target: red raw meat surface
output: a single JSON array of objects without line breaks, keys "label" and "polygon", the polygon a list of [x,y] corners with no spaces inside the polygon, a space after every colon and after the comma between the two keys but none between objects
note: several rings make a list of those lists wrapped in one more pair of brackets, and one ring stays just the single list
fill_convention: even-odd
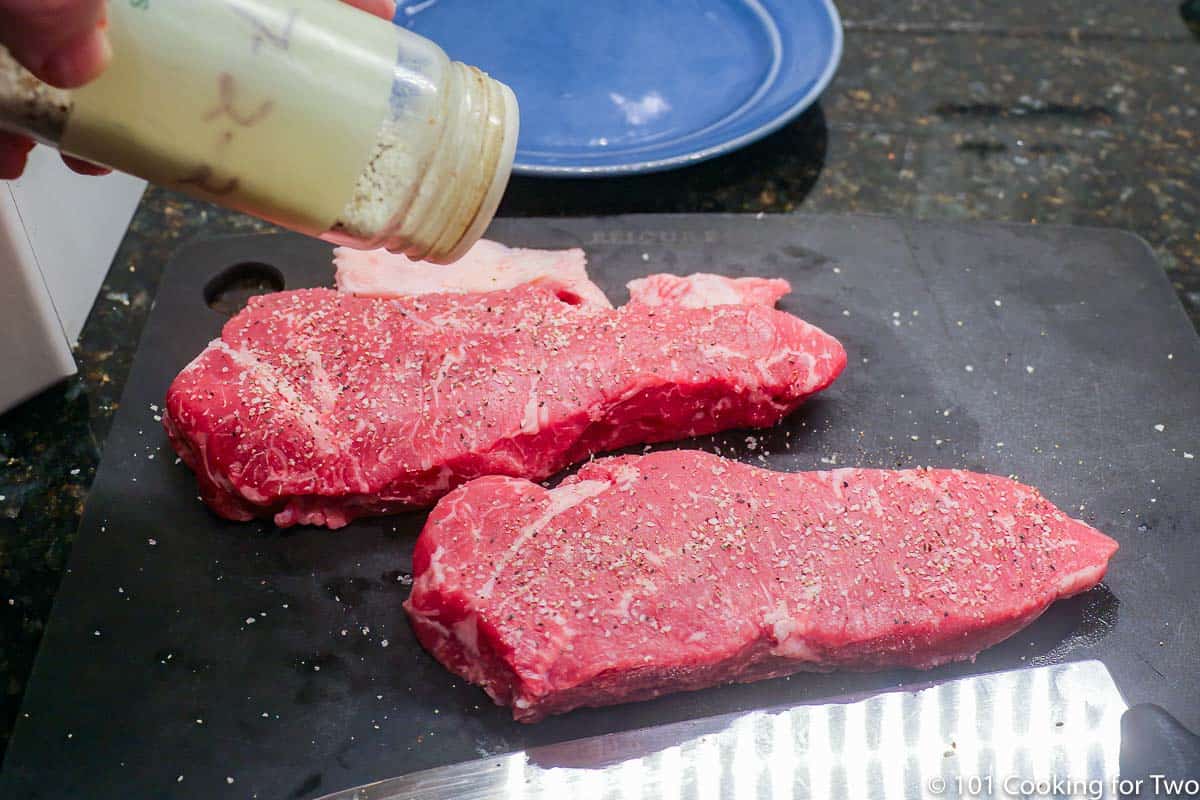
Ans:
[{"label": "red raw meat surface", "polygon": [[[235,521],[267,516],[280,526],[303,524],[342,527],[354,518],[427,506],[466,480],[489,474],[541,479],[594,453],[638,443],[684,438],[737,427],[773,425],[839,376],[847,360],[840,342],[814,326],[770,306],[787,284],[776,280],[743,303],[700,307],[704,291],[688,291],[688,307],[634,302],[617,309],[582,301],[578,280],[568,292],[547,279],[500,291],[403,297],[359,297],[319,288],[256,297],[171,384],[163,420],[176,451],[198,477],[202,498],[219,515]],[[754,286],[741,280],[736,298]]]},{"label": "red raw meat surface", "polygon": [[482,477],[447,495],[434,509],[415,547],[413,592],[405,605],[419,640],[449,669],[483,688],[521,722],[583,706],[605,705],[730,682],[753,681],[803,670],[925,668],[972,657],[1027,625],[1056,600],[1084,591],[1102,579],[1117,542],[1057,509],[1036,490],[1006,478],[962,471],[845,469],[802,473],[773,472],[692,450],[598,459],[551,491],[524,479]]}]

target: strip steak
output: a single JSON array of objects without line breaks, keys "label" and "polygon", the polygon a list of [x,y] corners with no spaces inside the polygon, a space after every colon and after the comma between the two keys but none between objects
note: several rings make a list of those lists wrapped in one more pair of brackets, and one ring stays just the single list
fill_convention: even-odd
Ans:
[{"label": "strip steak", "polygon": [[478,479],[445,496],[432,512],[414,550],[414,587],[405,606],[420,642],[451,671],[483,687],[498,704],[512,706],[514,719],[530,722],[581,706],[599,706],[731,682],[755,681],[803,670],[925,668],[965,659],[1021,630],[1056,600],[1088,589],[1102,579],[1117,542],[1052,506],[1037,490],[1005,478],[956,470],[838,470],[801,473],[772,472],[693,450],[598,459],[551,491],[528,481],[497,476]]},{"label": "strip steak", "polygon": [[[548,282],[579,298],[579,304],[608,308],[613,307],[603,292],[586,274],[586,255],[581,249],[541,250],[509,247],[491,240],[479,240],[459,261],[446,265],[435,265],[383,250],[363,251],[342,247],[334,249],[337,289],[343,293],[375,297],[395,297],[439,293],[463,293],[492,291],[511,288],[525,283]],[[675,280],[689,280],[666,276]]]},{"label": "strip steak", "polygon": [[754,303],[772,306],[791,291],[789,283],[782,279],[767,279],[756,277],[731,278],[707,273],[696,273],[687,277],[668,274],[657,274],[631,281],[627,285],[633,301],[649,305],[671,305],[687,307],[706,307],[724,304]]},{"label": "strip steak", "polygon": [[427,506],[465,480],[491,474],[541,479],[594,453],[638,443],[683,438],[736,427],[773,425],[810,395],[828,386],[843,370],[847,356],[837,340],[812,325],[760,302],[687,308],[634,302],[616,310],[589,303],[547,279],[496,292],[440,293],[398,298],[359,297],[320,288],[257,296],[175,380],[168,393],[164,423],[177,452],[198,476],[202,498],[221,516],[235,520],[272,516],[277,525],[309,524],[340,528],[356,517]]}]

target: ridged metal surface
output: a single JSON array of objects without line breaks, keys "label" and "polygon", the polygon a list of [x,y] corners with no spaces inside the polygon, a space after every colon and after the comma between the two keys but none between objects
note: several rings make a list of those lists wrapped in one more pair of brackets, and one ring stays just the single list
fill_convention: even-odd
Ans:
[{"label": "ridged metal surface", "polygon": [[1116,797],[1113,781],[1118,771],[1120,716],[1127,707],[1106,668],[1097,660],[1004,672],[953,681],[915,691],[897,691],[850,703],[773,708],[591,738],[420,772],[332,795],[321,800],[489,800],[562,800],[705,800],[720,798],[735,800],[883,800],[944,797]]}]

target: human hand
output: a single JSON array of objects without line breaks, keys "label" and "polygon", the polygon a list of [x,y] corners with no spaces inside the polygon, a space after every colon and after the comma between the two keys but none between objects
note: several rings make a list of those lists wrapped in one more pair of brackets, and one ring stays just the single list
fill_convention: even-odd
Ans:
[{"label": "human hand", "polygon": [[396,4],[395,0],[342,0],[344,2],[380,17],[389,21],[394,18],[396,11]]},{"label": "human hand", "polygon": [[[96,78],[111,60],[111,48],[106,33],[105,0],[0,0],[0,41],[21,64],[46,83],[65,89],[76,88]],[[33,141],[21,135],[0,131],[0,180],[10,180],[21,176]],[[342,0],[349,4],[389,20],[394,16],[396,8],[394,0]],[[84,174],[104,174],[109,170],[64,155],[64,161],[73,169]]]},{"label": "human hand", "polygon": [[[105,0],[0,0],[0,41],[21,64],[46,83],[65,89],[75,88],[93,79],[104,69],[112,55],[105,32]],[[0,131],[0,179],[13,179],[20,176],[34,142],[23,135]],[[66,159],[70,167],[87,174],[101,174],[107,170],[73,159]]]}]

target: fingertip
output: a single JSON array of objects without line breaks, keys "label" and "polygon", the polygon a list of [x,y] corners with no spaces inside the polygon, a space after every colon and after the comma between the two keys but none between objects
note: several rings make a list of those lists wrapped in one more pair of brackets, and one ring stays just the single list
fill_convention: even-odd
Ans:
[{"label": "fingertip", "polygon": [[70,169],[79,174],[90,176],[101,176],[109,174],[113,171],[109,168],[63,154],[62,158],[64,162]]},{"label": "fingertip", "polygon": [[381,18],[389,21],[393,20],[396,14],[397,6],[395,0],[344,0],[349,4]]},{"label": "fingertip", "polygon": [[20,177],[24,170],[28,155],[34,145],[33,140],[23,136],[0,131],[0,180],[15,180]]},{"label": "fingertip", "polygon": [[40,68],[33,71],[44,81],[60,88],[71,89],[84,85],[100,75],[112,59],[112,50],[110,41],[103,25],[98,25],[62,46],[46,58]]}]

